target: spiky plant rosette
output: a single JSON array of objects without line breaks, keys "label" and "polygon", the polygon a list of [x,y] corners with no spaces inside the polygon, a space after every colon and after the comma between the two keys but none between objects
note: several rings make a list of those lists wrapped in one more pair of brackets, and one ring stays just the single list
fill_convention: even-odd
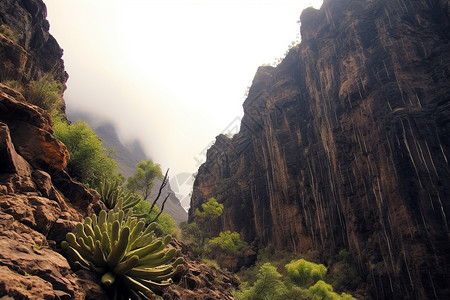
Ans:
[{"label": "spiky plant rosette", "polygon": [[171,277],[183,269],[183,258],[179,257],[173,261],[174,256],[178,253],[176,249],[167,247],[172,239],[170,235],[163,237],[156,237],[154,230],[157,223],[151,223],[145,229],[145,221],[131,216],[131,209],[125,214],[123,210],[117,211],[111,210],[107,213],[103,209],[98,216],[86,217],[83,222],[76,225],[76,233],[67,233],[66,240],[61,245],[73,269],[86,269],[97,273],[101,279],[101,284],[106,287],[109,292],[113,294],[113,298],[154,299],[156,294],[152,291],[168,285],[172,282]]},{"label": "spiky plant rosette", "polygon": [[111,209],[127,211],[127,210],[132,208],[140,202],[141,198],[137,194],[130,192],[125,192],[119,181],[115,180],[103,180],[98,190],[102,201],[107,208]]}]

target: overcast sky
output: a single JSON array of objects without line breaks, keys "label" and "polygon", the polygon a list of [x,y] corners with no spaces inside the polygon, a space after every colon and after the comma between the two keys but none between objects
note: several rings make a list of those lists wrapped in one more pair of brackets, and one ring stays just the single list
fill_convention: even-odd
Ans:
[{"label": "overcast sky", "polygon": [[[299,40],[299,17],[303,9],[309,6],[320,8],[322,0],[104,0],[44,0],[47,6],[51,32],[64,50],[64,60],[69,79],[65,96],[68,111],[86,111],[112,121],[116,125],[123,140],[139,139],[154,162],[161,164],[162,169],[170,168],[171,177],[178,180],[181,186],[187,176],[197,171],[200,162],[205,160],[204,150],[208,148],[218,134],[225,132],[236,132],[243,113],[242,105],[247,87],[250,86],[258,66],[271,63],[283,56],[291,42]],[[189,194],[189,184],[178,187],[171,182],[172,188],[184,195]],[[188,206],[187,196],[181,204]]]}]

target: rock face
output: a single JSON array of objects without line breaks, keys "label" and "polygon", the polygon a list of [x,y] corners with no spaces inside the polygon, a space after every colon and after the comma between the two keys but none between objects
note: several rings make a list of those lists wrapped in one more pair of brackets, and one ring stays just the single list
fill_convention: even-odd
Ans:
[{"label": "rock face", "polygon": [[[89,214],[99,211],[102,207],[98,194],[73,181],[64,171],[69,159],[69,154],[64,144],[53,137],[53,122],[49,113],[36,106],[27,103],[22,95],[0,83],[0,292],[0,298],[29,299],[102,299],[104,294],[96,279],[88,272],[72,272],[65,258],[58,253],[58,247],[67,232],[72,231],[76,223]],[[44,74],[51,72],[63,85],[67,78],[61,57],[62,51],[52,36],[48,33],[49,25],[46,19],[46,8],[42,1],[33,0],[13,1],[6,0],[0,2],[0,80],[18,80],[24,83],[38,79]]]},{"label": "rock face", "polygon": [[449,228],[450,202],[450,121],[450,4],[447,0],[417,1],[328,0],[319,11],[308,7],[301,15],[301,44],[293,49],[277,67],[261,67],[256,74],[244,106],[240,132],[230,139],[220,134],[207,154],[207,160],[200,168],[195,182],[189,215],[190,221],[195,221],[194,211],[212,195],[224,205],[224,214],[210,226],[218,232],[224,230],[238,231],[249,243],[256,239],[299,254],[317,250],[325,263],[332,264],[334,255],[343,248],[350,250],[358,264],[360,274],[368,284],[370,294],[373,299],[443,299],[450,294],[450,233]]},{"label": "rock face", "polygon": [[171,242],[171,247],[172,246],[180,251],[185,260],[187,269],[173,278],[174,282],[175,283],[161,291],[168,296],[168,299],[179,300],[207,300],[211,299],[224,300],[232,300],[234,299],[231,293],[234,289],[237,289],[240,283],[236,276],[230,272],[214,268],[202,263],[198,262],[198,259],[195,259],[186,245],[181,242],[175,240]]},{"label": "rock face", "polygon": [[0,68],[2,71],[0,75],[0,81],[7,80],[19,80],[25,82],[38,79],[45,73],[52,73],[58,81],[64,84],[67,80],[68,76],[64,69],[64,64],[61,58],[63,52],[54,38],[49,33],[49,24],[46,18],[47,13],[45,4],[40,0],[4,0],[0,2],[0,25],[5,26],[10,30],[15,38],[9,37],[0,31]]},{"label": "rock face", "polygon": [[95,278],[83,272],[73,273],[65,258],[57,252],[60,243],[65,237],[66,233],[73,230],[76,223],[85,216],[99,211],[102,207],[98,194],[73,181],[62,169],[66,166],[69,156],[66,146],[52,136],[52,120],[48,113],[33,105],[26,103],[20,95],[0,83],[0,253],[0,296],[9,296],[15,299],[81,299],[102,297],[103,293]]}]

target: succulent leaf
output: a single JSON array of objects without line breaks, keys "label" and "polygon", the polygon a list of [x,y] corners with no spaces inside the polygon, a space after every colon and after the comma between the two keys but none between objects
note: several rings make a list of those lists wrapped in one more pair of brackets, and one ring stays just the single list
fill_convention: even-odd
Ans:
[{"label": "succulent leaf", "polygon": [[131,210],[125,212],[121,210],[112,210],[108,212],[102,210],[98,217],[94,215],[85,219],[83,223],[76,224],[76,233],[68,233],[61,246],[72,268],[79,269],[83,268],[97,273],[103,286],[111,286],[108,290],[118,294],[118,298],[147,299],[154,299],[156,294],[151,290],[171,283],[170,277],[183,270],[184,260],[180,257],[173,261],[173,257],[177,254],[177,250],[173,248],[169,249],[167,246],[173,238],[169,236],[156,238],[154,231],[157,223],[152,223],[145,228],[145,221],[132,216]]}]

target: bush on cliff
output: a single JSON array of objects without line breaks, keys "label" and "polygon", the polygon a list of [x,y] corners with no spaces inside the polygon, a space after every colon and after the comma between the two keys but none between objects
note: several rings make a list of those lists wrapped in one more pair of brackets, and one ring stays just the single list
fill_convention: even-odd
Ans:
[{"label": "bush on cliff", "polygon": [[113,158],[111,158],[112,150],[108,150],[103,147],[101,139],[96,134],[86,123],[79,120],[76,124],[71,124],[64,120],[62,116],[56,116],[54,119],[54,135],[66,145],[70,154],[70,160],[67,166],[68,173],[74,178],[91,187],[98,187],[103,179],[114,178],[117,176],[115,172],[117,168],[117,164]]},{"label": "bush on cliff", "polygon": [[320,280],[324,279],[327,272],[327,268],[322,264],[318,264],[308,261],[304,259],[300,259],[298,260],[294,260],[285,266],[287,272],[291,279],[302,286],[309,286],[315,283]]},{"label": "bush on cliff", "polygon": [[[314,263],[304,259],[291,260],[291,262],[286,264],[291,256],[288,252],[275,250],[273,246],[268,246],[267,248],[259,250],[258,256],[258,260],[255,265],[247,269],[241,270],[238,274],[243,283],[238,291],[234,293],[237,300],[264,299],[291,300],[298,299],[345,300],[354,299],[351,295],[346,293],[338,294],[333,290],[333,286],[326,282],[328,270],[324,265]],[[282,271],[283,265],[286,273],[277,277],[276,284],[278,290],[283,292],[275,297],[271,294],[264,298],[260,298],[255,292],[258,286],[263,282],[261,279],[268,275],[273,276],[278,273],[277,269]],[[261,267],[269,263],[273,267],[271,270]],[[281,282],[285,288],[279,288]],[[346,287],[340,286],[340,289],[346,289]],[[310,257],[315,256],[312,254],[308,254]],[[254,281],[255,276],[258,280]]]},{"label": "bush on cliff", "polygon": [[209,245],[213,248],[218,247],[226,252],[230,254],[234,254],[243,249],[248,245],[246,242],[241,239],[240,234],[236,232],[226,231],[224,232],[220,232],[218,237],[212,238],[214,239],[209,240]]},{"label": "bush on cliff", "polygon": [[49,72],[39,79],[31,82],[27,85],[23,84],[23,83],[16,80],[11,80],[5,81],[2,83],[19,92],[23,95],[27,102],[31,103],[44,109],[51,113],[54,112],[61,112],[64,105],[63,94],[63,85],[59,82],[55,80],[53,76]]},{"label": "bush on cliff", "polygon": [[219,217],[222,213],[224,208],[223,204],[217,202],[216,198],[210,197],[207,202],[202,204],[202,210],[201,212],[198,208],[195,210],[195,214],[199,217],[205,219],[214,219]]}]

